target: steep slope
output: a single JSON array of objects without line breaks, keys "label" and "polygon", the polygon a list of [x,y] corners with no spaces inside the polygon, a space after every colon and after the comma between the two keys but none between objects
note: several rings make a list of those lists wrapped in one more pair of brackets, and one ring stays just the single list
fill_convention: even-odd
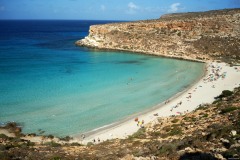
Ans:
[{"label": "steep slope", "polygon": [[122,23],[117,23],[101,25],[94,25],[90,27],[89,34],[86,38],[76,42],[77,45],[82,46],[92,47],[100,49],[109,49],[120,50],[144,53],[164,56],[198,60],[217,59],[227,60],[225,59],[240,59],[240,9],[231,9],[229,10],[225,10],[191,13],[171,14],[162,16],[161,19]]}]

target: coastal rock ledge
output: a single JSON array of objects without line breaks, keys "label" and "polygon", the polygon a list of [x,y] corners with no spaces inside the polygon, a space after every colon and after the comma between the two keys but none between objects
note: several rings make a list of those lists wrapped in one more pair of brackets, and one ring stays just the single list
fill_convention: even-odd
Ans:
[{"label": "coastal rock ledge", "polygon": [[167,14],[162,16],[158,19],[132,22],[116,23],[90,26],[89,35],[83,39],[76,42],[76,45],[100,49],[109,49],[127,51],[170,57],[203,61],[214,59],[225,61],[240,60],[240,8],[237,9],[231,9],[211,11],[204,12],[188,13]]}]

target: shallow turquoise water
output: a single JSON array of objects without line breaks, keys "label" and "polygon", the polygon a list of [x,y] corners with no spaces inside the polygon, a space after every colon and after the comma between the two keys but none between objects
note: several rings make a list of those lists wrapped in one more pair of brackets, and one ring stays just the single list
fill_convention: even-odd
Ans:
[{"label": "shallow turquoise water", "polygon": [[[71,135],[88,131],[114,122],[125,118],[133,114],[150,108],[164,101],[182,90],[194,82],[203,74],[204,64],[200,63],[157,57],[137,54],[118,52],[103,52],[91,50],[84,48],[74,47],[74,41],[81,35],[61,31],[37,34],[33,36],[36,31],[15,36],[0,37],[0,103],[0,122],[16,121],[22,125],[24,133],[38,132],[38,128],[47,132],[44,134],[53,134],[59,136]],[[65,39],[60,42],[56,40],[66,37],[71,37]],[[45,37],[51,38],[46,42]],[[43,35],[43,39],[39,38]]]}]

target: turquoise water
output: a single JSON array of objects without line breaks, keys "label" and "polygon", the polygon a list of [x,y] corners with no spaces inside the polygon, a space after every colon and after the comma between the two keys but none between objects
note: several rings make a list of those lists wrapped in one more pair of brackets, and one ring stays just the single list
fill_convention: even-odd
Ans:
[{"label": "turquoise water", "polygon": [[[122,52],[110,52],[96,51],[84,48],[74,46],[74,41],[87,34],[87,26],[91,24],[89,22],[84,25],[85,33],[73,32],[73,27],[81,30],[81,25],[76,27],[76,22],[67,25],[68,22],[62,22],[67,29],[58,31],[53,31],[45,33],[40,30],[23,33],[18,36],[2,36],[0,40],[0,96],[0,122],[3,123],[10,121],[15,121],[20,123],[23,127],[23,132],[26,133],[38,132],[39,129],[46,131],[45,134],[53,134],[57,136],[63,136],[86,132],[91,130],[123,119],[134,114],[150,108],[166,100],[182,90],[194,82],[203,75],[204,64],[200,63],[179,60]],[[34,35],[32,34],[41,31],[41,33]],[[48,37],[47,41],[44,39]]]}]

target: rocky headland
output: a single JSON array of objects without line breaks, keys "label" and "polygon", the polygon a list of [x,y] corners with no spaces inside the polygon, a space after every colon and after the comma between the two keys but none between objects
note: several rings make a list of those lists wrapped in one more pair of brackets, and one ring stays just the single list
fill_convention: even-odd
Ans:
[{"label": "rocky headland", "polygon": [[127,51],[157,55],[178,58],[205,61],[215,59],[231,62],[234,58],[235,61],[240,59],[240,26],[240,9],[227,9],[225,10],[221,10],[204,12],[190,13],[169,14],[161,16],[160,19],[121,23],[116,23],[101,25],[94,25],[90,27],[88,36],[83,39],[76,42],[76,45],[100,49],[109,49]]}]

